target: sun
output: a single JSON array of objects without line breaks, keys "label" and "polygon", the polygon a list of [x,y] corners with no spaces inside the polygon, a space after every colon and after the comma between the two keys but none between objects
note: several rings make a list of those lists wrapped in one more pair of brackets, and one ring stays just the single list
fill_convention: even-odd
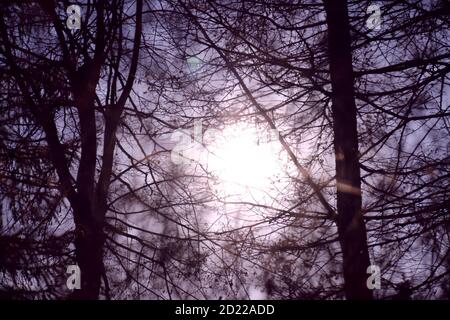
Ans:
[{"label": "sun", "polygon": [[221,191],[228,196],[233,195],[252,195],[253,197],[257,194],[266,192],[273,186],[276,179],[282,173],[284,161],[281,158],[282,151],[279,144],[276,131],[264,130],[256,128],[246,123],[238,123],[229,126],[222,130],[220,134],[216,136],[214,141],[210,144],[207,164],[212,173],[218,178]]}]

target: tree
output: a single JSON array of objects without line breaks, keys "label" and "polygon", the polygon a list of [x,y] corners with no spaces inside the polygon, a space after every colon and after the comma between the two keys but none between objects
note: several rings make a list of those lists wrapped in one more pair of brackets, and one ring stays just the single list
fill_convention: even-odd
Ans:
[{"label": "tree", "polygon": [[[24,39],[37,40],[31,27],[31,34],[26,34],[13,25],[14,13],[8,5],[3,5],[10,17],[3,16],[1,25],[3,45],[2,54],[5,62],[9,68],[3,71],[12,76],[19,89],[18,93],[22,101],[18,106],[27,119],[36,125],[45,143],[46,156],[57,173],[59,191],[69,202],[75,226],[75,242],[76,260],[83,274],[81,290],[76,295],[81,298],[92,299],[99,297],[101,278],[104,273],[103,260],[103,248],[105,239],[103,227],[107,206],[108,191],[111,179],[117,128],[135,79],[137,69],[142,29],[142,1],[138,0],[136,4],[134,41],[129,62],[129,72],[124,81],[123,87],[119,89],[116,82],[122,77],[120,63],[123,58],[121,50],[124,24],[120,21],[123,3],[117,1],[107,8],[102,1],[86,6],[85,27],[81,33],[71,33],[64,25],[65,18],[60,16],[56,4],[52,1],[43,1],[40,8],[32,7],[39,15],[46,18],[43,28],[54,32],[56,43],[58,50],[51,53],[50,58],[45,56],[50,47],[32,44],[37,47],[29,49]],[[61,130],[60,114],[66,114],[64,108],[72,109],[69,111],[75,124],[72,143],[79,150],[71,150]],[[102,103],[97,95],[95,90],[100,84],[100,75],[108,59],[112,61],[109,67],[110,77],[108,85],[108,94]],[[97,168],[98,111],[104,115],[104,130],[102,159],[98,175]],[[55,69],[56,74],[47,74],[48,67]],[[118,55],[113,50],[114,44],[119,46]],[[63,106],[55,98],[65,99]],[[76,165],[76,177],[73,176],[72,169]],[[31,26],[35,18],[31,17],[29,22]],[[43,78],[35,77],[44,74]],[[13,35],[13,40],[7,31]],[[67,156],[68,151],[72,157]]]},{"label": "tree", "polygon": [[339,236],[343,255],[343,265],[345,284],[345,291],[347,299],[367,299],[371,297],[371,293],[366,283],[367,279],[366,269],[370,264],[367,244],[365,224],[363,218],[361,204],[361,180],[358,155],[359,151],[355,100],[350,31],[346,1],[326,1],[325,6],[327,16],[328,36],[328,46],[332,92],[332,106],[335,156],[336,167],[337,206]]}]

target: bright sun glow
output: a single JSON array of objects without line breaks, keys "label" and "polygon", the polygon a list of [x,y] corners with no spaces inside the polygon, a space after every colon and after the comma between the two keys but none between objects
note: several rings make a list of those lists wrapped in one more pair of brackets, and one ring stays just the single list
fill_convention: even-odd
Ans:
[{"label": "bright sun glow", "polygon": [[[173,161],[182,165],[186,172],[207,177],[206,181],[207,185],[200,185],[200,190],[208,190],[215,200],[214,209],[209,211],[205,219],[209,231],[241,226],[261,219],[261,214],[265,214],[261,208],[265,206],[285,208],[277,199],[286,199],[286,195],[291,194],[292,177],[296,173],[280,144],[277,131],[255,126],[255,124],[241,122],[236,124],[230,125],[221,130],[208,129],[204,133],[200,123],[194,126],[194,130],[187,133],[179,132],[173,135],[173,140],[179,142],[172,150]],[[179,152],[183,154],[181,158],[175,155]]]},{"label": "bright sun glow", "polygon": [[217,177],[220,181],[222,191],[227,195],[246,194],[251,193],[253,197],[256,193],[268,192],[277,177],[281,174],[283,161],[280,158],[280,149],[275,132],[261,132],[252,127],[245,124],[235,124],[224,129],[211,145],[207,161],[208,167]]}]

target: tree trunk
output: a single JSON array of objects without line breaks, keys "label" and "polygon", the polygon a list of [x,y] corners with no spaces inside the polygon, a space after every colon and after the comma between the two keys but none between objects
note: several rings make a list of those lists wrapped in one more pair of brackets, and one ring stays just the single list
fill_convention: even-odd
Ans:
[{"label": "tree trunk", "polygon": [[327,0],[325,4],[328,29],[328,48],[332,89],[332,104],[334,139],[337,193],[338,231],[343,257],[343,267],[345,286],[345,294],[347,299],[372,299],[372,293],[367,287],[366,282],[368,277],[367,268],[370,264],[367,243],[366,230],[361,210],[361,199],[360,168],[358,156],[358,146],[356,108],[354,96],[351,44],[347,4],[345,0]]},{"label": "tree trunk", "polygon": [[[81,271],[81,290],[75,290],[70,298],[74,299],[93,300],[98,299],[100,290],[102,274],[103,274],[103,250],[105,239],[103,228],[103,222],[97,220],[90,210],[91,205],[87,202],[85,202],[80,205],[80,210],[87,210],[82,214],[76,215],[81,218],[76,228],[76,237],[75,241],[76,253],[76,259]],[[85,213],[89,211],[89,215]]]}]

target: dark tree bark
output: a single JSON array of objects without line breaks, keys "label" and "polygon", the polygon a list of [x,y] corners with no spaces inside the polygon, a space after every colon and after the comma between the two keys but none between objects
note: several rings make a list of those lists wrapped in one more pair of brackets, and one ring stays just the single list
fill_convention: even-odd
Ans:
[{"label": "dark tree bark", "polygon": [[[103,7],[99,5],[99,17],[97,21],[97,38],[96,52],[94,56],[94,63],[90,65],[89,78],[84,81],[86,87],[80,92],[87,92],[92,91],[90,95],[83,95],[90,97],[90,101],[84,101],[81,95],[75,94],[75,99],[79,102],[78,107],[80,115],[80,122],[82,145],[82,154],[77,182],[81,210],[78,214],[79,224],[77,228],[77,238],[76,245],[77,257],[82,273],[82,287],[80,292],[75,292],[74,298],[91,299],[97,299],[99,295],[102,276],[104,272],[103,253],[105,238],[103,229],[105,217],[107,210],[107,196],[111,179],[116,137],[116,133],[125,104],[130,94],[136,73],[142,32],[142,0],[136,0],[136,23],[132,56],[130,69],[126,83],[118,100],[106,110],[104,139],[103,144],[103,159],[97,186],[95,186],[95,162],[97,149],[96,140],[94,102],[96,84],[100,75],[100,68],[103,61],[104,40]],[[84,149],[89,156],[83,157]],[[83,146],[83,137],[87,141]],[[82,176],[88,170],[88,175]],[[85,123],[83,128],[83,119]]]},{"label": "dark tree bark", "polygon": [[354,81],[352,62],[351,44],[347,4],[345,0],[325,1],[328,30],[328,48],[332,89],[332,103],[337,193],[338,230],[343,257],[343,267],[345,286],[345,294],[348,299],[372,299],[372,293],[366,286],[367,276],[366,269],[370,264],[367,244],[366,231],[361,209],[361,193],[360,170],[358,155],[358,144],[356,110],[353,85]]}]

